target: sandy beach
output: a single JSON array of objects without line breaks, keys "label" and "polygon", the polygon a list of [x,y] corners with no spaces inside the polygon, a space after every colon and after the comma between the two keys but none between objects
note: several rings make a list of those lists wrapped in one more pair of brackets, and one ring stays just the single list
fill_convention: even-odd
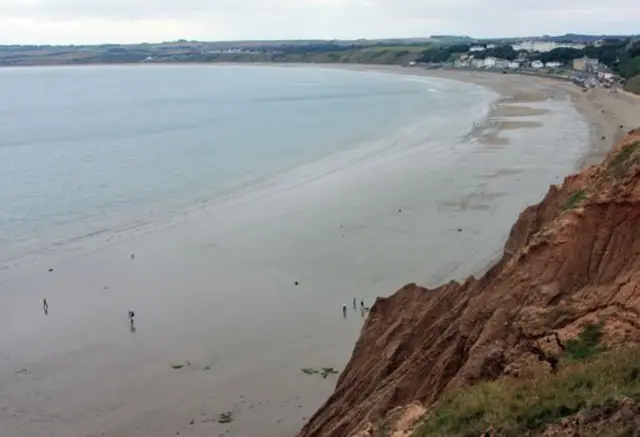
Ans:
[{"label": "sandy beach", "polygon": [[[426,70],[419,68],[403,68],[395,66],[358,66],[340,67],[349,69],[381,71],[397,74],[414,75],[450,79],[471,83],[491,88],[502,96],[500,102],[537,102],[562,98],[568,95],[574,107],[586,120],[590,129],[589,152],[577,163],[576,170],[599,162],[615,143],[619,141],[628,131],[635,128],[640,122],[640,96],[623,91],[617,92],[603,88],[597,88],[585,92],[579,87],[571,83],[549,78],[530,76],[459,70]],[[536,115],[528,111],[523,112],[520,108],[508,107],[504,109],[496,109],[493,113],[493,117],[528,115]]]},{"label": "sandy beach", "polygon": [[[468,82],[491,88],[499,95],[486,120],[469,121],[469,131],[453,147],[433,141],[418,147],[365,160],[342,155],[310,164],[297,173],[311,175],[303,183],[290,175],[223,202],[195,207],[163,225],[71,260],[37,265],[25,274],[2,281],[3,299],[0,315],[0,435],[15,437],[122,437],[209,436],[268,437],[292,436],[332,392],[336,377],[304,373],[302,369],[341,368],[346,364],[365,316],[350,306],[354,297],[368,305],[411,281],[430,286],[483,271],[500,253],[505,237],[522,208],[541,199],[550,184],[556,183],[577,167],[597,161],[616,139],[640,121],[640,108],[636,97],[596,90],[585,93],[570,83],[523,76],[376,67],[346,67],[397,74],[422,75]],[[126,316],[128,309],[136,310],[135,332],[131,332]],[[50,314],[44,318],[39,305],[46,293]],[[342,318],[342,303],[348,304],[347,318]]]}]

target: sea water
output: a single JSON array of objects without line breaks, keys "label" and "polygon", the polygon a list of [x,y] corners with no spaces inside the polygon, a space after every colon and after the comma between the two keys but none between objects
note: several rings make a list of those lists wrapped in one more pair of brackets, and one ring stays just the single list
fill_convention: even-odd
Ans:
[{"label": "sea water", "polygon": [[89,240],[109,241],[112,235],[164,218],[193,205],[214,201],[313,161],[351,150],[363,156],[399,148],[410,148],[431,140],[452,141],[466,133],[474,119],[480,119],[495,95],[488,90],[469,84],[390,74],[317,68],[290,68],[239,66],[103,66],[95,67],[14,68],[0,70],[0,269],[8,270],[34,258],[61,253]]}]

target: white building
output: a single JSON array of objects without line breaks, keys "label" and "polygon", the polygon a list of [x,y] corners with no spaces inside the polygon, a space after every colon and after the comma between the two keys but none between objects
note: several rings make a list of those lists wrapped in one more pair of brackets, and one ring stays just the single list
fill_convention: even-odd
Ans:
[{"label": "white building", "polygon": [[554,61],[549,61],[551,62],[548,62],[544,65],[548,68],[558,68],[563,66],[563,63]]},{"label": "white building", "polygon": [[485,64],[484,65],[485,60],[481,59],[475,59],[475,58],[471,60],[471,67],[474,68],[483,68]]},{"label": "white building", "polygon": [[487,49],[483,46],[472,46],[471,48],[470,46],[469,52],[481,52],[486,50]]},{"label": "white building", "polygon": [[597,75],[598,79],[602,80],[606,80],[609,81],[613,79],[613,73],[607,72],[598,72]]},{"label": "white building", "polygon": [[468,68],[470,67],[470,63],[468,60],[460,58],[454,61],[454,68]]},{"label": "white building", "polygon": [[496,48],[496,45],[494,44],[489,44],[485,47],[488,49],[492,49]]},{"label": "white building", "polygon": [[520,62],[516,61],[509,61],[508,64],[508,68],[511,69],[516,69],[520,68]]},{"label": "white building", "polygon": [[539,69],[544,67],[544,65],[542,61],[536,60],[532,62],[531,67],[534,69]]},{"label": "white building", "polygon": [[585,49],[585,44],[562,43],[558,43],[551,41],[525,41],[520,43],[512,45],[512,48],[517,51],[524,50],[528,52],[538,52],[542,53],[551,51],[557,48],[562,48]]},{"label": "white building", "polygon": [[597,71],[599,63],[597,59],[593,59],[586,56],[585,57],[574,59],[572,65],[574,70],[583,71],[588,72]]},{"label": "white building", "polygon": [[496,59],[495,64],[495,68],[500,69],[505,69],[509,68],[509,61],[504,59]]},{"label": "white building", "polygon": [[484,59],[483,67],[488,69],[493,68],[497,67],[496,66],[497,59],[494,57],[488,57]]}]

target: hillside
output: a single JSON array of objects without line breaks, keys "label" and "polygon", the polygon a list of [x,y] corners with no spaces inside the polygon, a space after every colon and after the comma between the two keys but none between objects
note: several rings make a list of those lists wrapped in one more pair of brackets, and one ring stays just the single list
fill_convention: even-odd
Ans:
[{"label": "hillside", "polygon": [[[631,347],[640,341],[640,130],[631,133],[601,164],[567,178],[561,186],[552,186],[541,203],[525,209],[512,229],[500,261],[479,279],[470,278],[463,283],[453,282],[431,290],[410,283],[390,297],[376,301],[353,352],[352,358],[339,379],[334,393],[299,433],[299,437],[392,436],[476,436],[492,424],[495,436],[565,436],[582,435],[631,436],[640,426],[636,421],[640,414],[640,349]],[[619,350],[620,344],[631,349]]]}]

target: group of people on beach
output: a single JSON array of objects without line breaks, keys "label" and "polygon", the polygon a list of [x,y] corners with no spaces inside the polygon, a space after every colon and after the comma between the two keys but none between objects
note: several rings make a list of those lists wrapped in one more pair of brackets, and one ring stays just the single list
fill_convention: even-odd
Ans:
[{"label": "group of people on beach", "polygon": [[[364,317],[364,314],[369,311],[369,308],[364,306],[364,301],[360,299],[360,308],[362,316]],[[343,303],[343,317],[345,317],[346,319],[347,313],[347,305]],[[353,301],[353,310],[356,311],[357,309],[357,300],[354,296]]]}]

